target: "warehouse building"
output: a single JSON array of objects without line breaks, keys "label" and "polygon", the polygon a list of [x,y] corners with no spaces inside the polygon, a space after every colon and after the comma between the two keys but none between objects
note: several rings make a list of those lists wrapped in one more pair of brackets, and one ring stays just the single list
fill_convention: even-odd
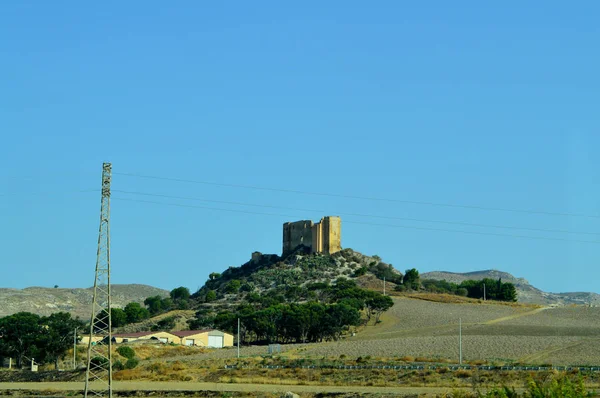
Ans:
[{"label": "warehouse building", "polygon": [[220,348],[233,346],[234,340],[233,335],[212,329],[207,329],[203,330],[197,330],[177,331],[171,332],[180,339],[179,344],[190,346],[196,346],[212,348]]}]

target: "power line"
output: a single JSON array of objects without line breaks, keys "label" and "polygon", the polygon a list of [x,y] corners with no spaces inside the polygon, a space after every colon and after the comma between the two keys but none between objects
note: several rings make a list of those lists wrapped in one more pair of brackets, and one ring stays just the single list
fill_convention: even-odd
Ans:
[{"label": "power line", "polygon": [[481,210],[510,212],[532,214],[536,214],[558,216],[581,217],[586,218],[600,218],[600,215],[593,215],[573,213],[553,212],[545,211],[503,208],[489,207],[470,205],[455,204],[423,201],[416,201],[397,199],[359,196],[355,195],[348,195],[332,193],[315,192],[257,186],[236,184],[220,183],[196,180],[155,176],[143,175],[132,173],[121,173],[115,172],[114,175],[150,179],[178,182],[208,185],[226,187],[248,189],[297,194],[330,197],[376,201],[421,205]]},{"label": "power line", "polygon": [[56,195],[60,195],[76,193],[82,193],[99,192],[99,189],[89,189],[87,190],[64,191],[42,192],[20,192],[4,193],[0,193],[0,197],[23,196],[37,196]]},{"label": "power line", "polygon": [[[590,232],[580,232],[565,230],[559,230],[535,228],[497,225],[460,222],[432,220],[391,216],[386,216],[367,214],[342,212],[336,211],[335,214],[359,217],[386,219],[420,222],[437,223],[452,225],[457,225],[475,227],[496,228],[501,229],[522,230],[539,232],[562,233],[590,235],[600,235],[600,233]],[[296,208],[268,205],[253,204],[241,202],[231,201],[212,200],[194,197],[187,197],[159,194],[134,191],[116,190],[112,190],[112,192],[163,198],[189,200],[205,202],[246,206],[252,207],[269,208],[287,210],[308,212],[321,213],[329,213],[327,210],[323,210]]]},{"label": "power line", "polygon": [[[549,237],[539,237],[523,235],[504,234],[487,232],[480,232],[435,228],[410,226],[391,224],[371,223],[367,222],[349,221],[344,221],[345,223],[363,225],[388,227],[408,229],[428,231],[444,232],[459,233],[477,235],[507,237],[539,240],[560,241],[574,243],[587,243],[600,244],[600,241],[575,240]],[[117,200],[162,205],[175,207],[190,208],[239,213],[259,215],[263,215],[293,218],[298,217],[294,215],[267,213],[250,211],[235,209],[228,209],[203,206],[199,206],[151,201],[135,199],[113,197],[112,199]]]}]

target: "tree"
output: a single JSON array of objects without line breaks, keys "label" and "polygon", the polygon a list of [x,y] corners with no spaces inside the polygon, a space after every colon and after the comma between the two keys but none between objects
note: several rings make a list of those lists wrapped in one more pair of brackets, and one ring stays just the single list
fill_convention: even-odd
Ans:
[{"label": "tree", "polygon": [[190,297],[190,292],[188,288],[182,286],[172,290],[170,293],[170,296],[173,301],[184,300],[188,300]]},{"label": "tree", "polygon": [[382,313],[386,311],[394,305],[393,300],[389,296],[385,296],[377,292],[370,292],[369,296],[365,302],[367,309],[368,319],[369,321],[374,314],[375,316],[375,323],[378,323],[380,317]]},{"label": "tree", "polygon": [[501,290],[499,299],[505,301],[509,301],[516,302],[517,300],[517,292],[514,284],[510,283],[504,283],[501,288]]},{"label": "tree", "polygon": [[209,279],[212,280],[219,279],[221,276],[221,274],[216,272],[211,272],[213,273],[209,274]]},{"label": "tree", "polygon": [[230,294],[236,293],[238,292],[241,286],[241,284],[240,280],[234,279],[235,280],[231,280],[225,287],[225,288],[226,293],[232,293]]},{"label": "tree", "polygon": [[3,337],[0,340],[0,351],[3,355],[10,356],[15,356],[17,368],[23,365],[23,360],[26,356],[31,358],[36,357],[41,359],[38,354],[41,354],[38,340],[43,331],[40,322],[41,318],[38,315],[26,312],[21,312],[0,319],[0,335]]},{"label": "tree", "polygon": [[127,323],[136,323],[144,320],[150,317],[150,313],[147,309],[142,307],[139,303],[135,302],[131,302],[126,305],[124,309],[127,319]]},{"label": "tree", "polygon": [[157,314],[162,311],[162,307],[163,301],[161,297],[157,295],[158,296],[153,296],[149,297],[144,300],[144,305],[147,307],[150,314],[153,315]]},{"label": "tree", "polygon": [[127,324],[127,315],[124,310],[123,310],[119,308],[111,308],[111,324],[112,328],[119,327],[123,326]]},{"label": "tree", "polygon": [[40,321],[43,331],[40,337],[41,348],[44,353],[44,360],[50,362],[54,362],[55,370],[58,370],[58,361],[64,355],[68,349],[72,347],[76,328],[83,329],[84,323],[78,319],[73,319],[69,313],[63,312],[59,312],[43,318]]},{"label": "tree", "polygon": [[207,302],[212,302],[216,300],[217,298],[216,292],[214,290],[210,290],[206,293],[205,300]]},{"label": "tree", "polygon": [[415,268],[407,270],[403,278],[403,284],[408,288],[413,290],[417,290],[419,289],[421,285],[419,273]]},{"label": "tree", "polygon": [[[358,326],[360,323],[360,314],[357,309],[345,304],[335,304],[327,307],[327,315],[325,325],[325,335],[335,340],[339,339],[343,331],[349,326]],[[383,296],[388,298],[387,296]]]}]

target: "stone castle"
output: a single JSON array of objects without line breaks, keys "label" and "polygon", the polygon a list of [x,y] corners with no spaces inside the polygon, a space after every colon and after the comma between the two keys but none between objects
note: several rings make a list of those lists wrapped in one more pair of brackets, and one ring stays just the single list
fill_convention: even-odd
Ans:
[{"label": "stone castle", "polygon": [[317,224],[310,220],[305,220],[293,222],[288,222],[283,224],[283,245],[282,256],[289,254],[297,248],[302,245],[309,249],[311,253],[319,253],[332,254],[341,250],[341,218],[336,216],[325,216]]}]

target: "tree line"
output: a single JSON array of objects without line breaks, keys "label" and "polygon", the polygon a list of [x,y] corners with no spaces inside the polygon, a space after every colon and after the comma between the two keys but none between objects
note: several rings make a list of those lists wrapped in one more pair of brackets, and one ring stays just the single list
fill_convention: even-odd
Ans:
[{"label": "tree line", "polygon": [[[188,309],[190,306],[190,292],[188,288],[184,287],[179,287],[171,290],[169,297],[162,297],[158,295],[146,298],[143,302],[144,306],[137,302],[129,302],[123,309],[117,308],[111,308],[111,324],[113,328],[120,327],[133,323],[137,323],[166,312],[177,309]],[[106,317],[106,311],[104,311],[96,316],[100,317]]]},{"label": "tree line", "polygon": [[17,367],[21,367],[27,360],[34,358],[37,363],[54,363],[57,370],[59,360],[73,344],[76,328],[83,329],[85,325],[81,320],[72,318],[69,313],[61,312],[44,317],[28,312],[22,312],[0,318],[0,358],[15,358]]},{"label": "tree line", "polygon": [[481,280],[466,280],[458,284],[441,280],[424,280],[422,283],[424,290],[432,292],[453,294],[478,299],[484,298],[484,292],[486,299],[492,300],[513,302],[517,302],[517,293],[515,285],[507,282],[503,282],[499,279],[485,278]]},{"label": "tree line", "polygon": [[[393,306],[392,299],[377,292],[360,289],[353,280],[340,279],[333,285],[326,283],[312,283],[303,288],[296,286],[290,286],[284,292],[271,291],[263,295],[253,292],[246,295],[246,300],[232,311],[224,310],[213,314],[210,309],[201,309],[196,314],[196,318],[190,321],[190,329],[196,329],[209,327],[237,334],[238,317],[240,321],[240,338],[245,343],[297,343],[316,342],[339,339],[341,335],[352,327],[371,321],[379,322],[381,314]],[[303,303],[289,302],[291,297],[296,298],[303,293],[310,292],[315,294],[305,294],[314,298]]]}]

